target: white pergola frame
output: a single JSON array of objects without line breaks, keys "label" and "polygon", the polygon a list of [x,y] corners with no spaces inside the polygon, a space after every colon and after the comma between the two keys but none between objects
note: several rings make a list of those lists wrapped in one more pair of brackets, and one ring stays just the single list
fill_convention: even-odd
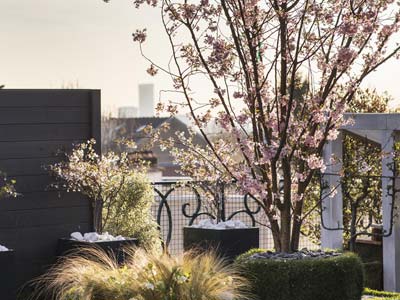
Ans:
[{"label": "white pergola frame", "polygon": [[[388,195],[388,186],[392,185],[391,177],[393,173],[389,166],[393,164],[393,151],[394,143],[400,140],[400,114],[385,114],[363,113],[361,114],[346,114],[344,118],[352,118],[354,121],[354,125],[344,126],[340,129],[345,130],[378,143],[381,145],[383,151],[388,154],[382,158],[382,201],[383,227],[384,233],[389,232],[392,219],[391,214],[392,196]],[[395,215],[393,221],[392,234],[387,237],[383,237],[383,263],[384,289],[388,291],[395,291],[400,292],[400,225],[399,218]],[[324,199],[322,204],[323,210],[323,219],[326,228],[341,228],[343,225],[343,206],[342,193],[339,181],[339,176],[326,176],[325,179],[331,188],[338,185],[337,193],[331,198]],[[337,157],[342,158],[343,136],[341,132],[337,139],[328,143],[324,149],[324,159],[328,165],[326,172],[328,174],[337,174],[341,169],[341,162],[331,166],[330,159],[333,153]],[[324,248],[341,249],[343,242],[343,234],[342,230],[328,230],[321,227],[321,246]],[[396,179],[394,188],[400,188],[400,181]],[[398,202],[399,194],[395,199],[396,207]]]}]

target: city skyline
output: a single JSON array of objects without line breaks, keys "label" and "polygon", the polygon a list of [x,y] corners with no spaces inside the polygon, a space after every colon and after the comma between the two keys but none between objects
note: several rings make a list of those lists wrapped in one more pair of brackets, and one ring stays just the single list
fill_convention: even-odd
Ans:
[{"label": "city skyline", "polygon": [[[60,0],[2,0],[0,4],[0,24],[2,28],[0,35],[2,42],[0,46],[2,71],[0,78],[0,84],[4,84],[6,88],[51,88],[74,87],[101,89],[103,112],[116,114],[118,106],[138,106],[138,85],[151,83],[155,85],[155,101],[159,100],[159,90],[167,90],[171,87],[170,78],[161,74],[151,78],[146,72],[149,64],[141,55],[139,48],[132,40],[132,33],[139,28],[147,28],[149,37],[144,46],[147,55],[159,61],[169,61],[168,45],[157,10],[150,8],[137,10],[130,0],[116,0],[105,3],[101,0],[71,0],[67,2]],[[397,78],[400,78],[400,61],[391,60],[364,81],[363,87],[376,88],[380,92],[387,91],[395,100],[391,106],[397,107],[400,103],[400,90],[397,86]],[[197,95],[200,98],[208,97],[205,93]],[[168,101],[172,97],[168,95]]]}]

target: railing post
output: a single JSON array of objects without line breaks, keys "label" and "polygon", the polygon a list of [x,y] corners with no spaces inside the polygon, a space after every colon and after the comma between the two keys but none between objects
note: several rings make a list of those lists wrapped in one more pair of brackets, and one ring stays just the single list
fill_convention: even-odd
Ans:
[{"label": "railing post", "polygon": [[225,183],[221,181],[220,184],[220,204],[221,208],[220,210],[221,216],[220,214],[221,221],[225,222],[226,220],[225,202]]}]

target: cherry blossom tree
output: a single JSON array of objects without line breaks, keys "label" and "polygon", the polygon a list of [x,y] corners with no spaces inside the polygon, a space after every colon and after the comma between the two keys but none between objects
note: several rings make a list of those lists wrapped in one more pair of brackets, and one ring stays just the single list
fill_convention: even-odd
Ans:
[{"label": "cherry blossom tree", "polygon": [[[170,147],[182,169],[194,177],[211,180],[216,179],[232,180],[244,192],[251,194],[262,207],[269,221],[276,250],[289,252],[298,249],[304,202],[311,180],[316,172],[324,172],[325,168],[322,155],[324,145],[338,136],[338,129],[343,123],[343,113],[352,100],[364,79],[389,59],[398,57],[399,46],[395,39],[399,26],[399,5],[393,0],[205,0],[198,1],[178,0],[134,0],[136,7],[140,8],[147,5],[160,9],[161,17],[172,55],[169,64],[159,64],[146,56],[144,49],[147,33],[146,29],[136,31],[133,35],[134,41],[138,42],[142,53],[150,63],[148,73],[153,76],[163,71],[170,76],[175,90],[183,102],[161,102],[158,108],[174,115],[183,111],[188,112],[193,122],[194,129],[202,135],[207,144],[206,148],[196,147],[191,141],[191,136],[181,136],[177,139],[164,142],[166,146]],[[231,138],[229,143],[223,140],[211,140],[205,129],[212,122],[216,122]],[[310,86],[300,100],[295,92],[296,82],[299,77],[306,79]],[[209,90],[212,94],[208,100],[196,97],[196,80],[202,80],[201,90]],[[173,149],[176,142],[187,144],[187,151]]]}]

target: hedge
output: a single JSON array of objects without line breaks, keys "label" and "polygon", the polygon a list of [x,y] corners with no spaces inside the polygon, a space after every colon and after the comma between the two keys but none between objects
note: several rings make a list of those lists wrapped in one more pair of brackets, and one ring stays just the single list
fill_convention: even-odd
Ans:
[{"label": "hedge", "polygon": [[365,287],[367,287],[373,289],[378,289],[376,290],[382,289],[383,284],[382,280],[383,278],[383,269],[382,262],[378,261],[372,261],[370,262],[363,262],[365,282]]},{"label": "hedge", "polygon": [[374,290],[367,288],[365,288],[364,291],[364,295],[375,296],[369,300],[400,300],[400,293],[393,292],[381,291]]},{"label": "hedge", "polygon": [[358,256],[352,253],[346,253],[335,257],[320,259],[312,259],[283,261],[263,259],[247,259],[250,255],[256,252],[262,252],[266,250],[257,249],[259,250],[252,250],[238,257],[236,261],[243,273],[251,283],[252,292],[261,300],[360,300],[363,290],[363,270],[362,263]]}]

